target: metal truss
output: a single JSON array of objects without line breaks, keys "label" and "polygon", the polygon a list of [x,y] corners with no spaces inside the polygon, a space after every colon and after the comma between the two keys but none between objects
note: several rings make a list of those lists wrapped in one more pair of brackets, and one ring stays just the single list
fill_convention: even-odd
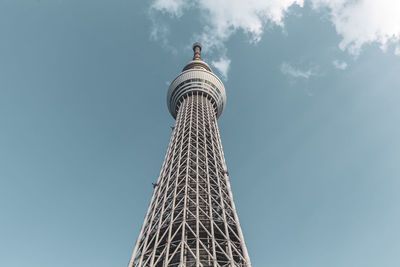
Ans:
[{"label": "metal truss", "polygon": [[229,179],[218,129],[215,104],[210,96],[202,92],[192,92],[182,97],[177,107],[178,111],[175,125],[167,152],[154,193],[130,262],[128,267],[179,267],[188,266],[205,267],[212,266],[217,267],[230,266],[251,267],[246,247],[233,200]]}]

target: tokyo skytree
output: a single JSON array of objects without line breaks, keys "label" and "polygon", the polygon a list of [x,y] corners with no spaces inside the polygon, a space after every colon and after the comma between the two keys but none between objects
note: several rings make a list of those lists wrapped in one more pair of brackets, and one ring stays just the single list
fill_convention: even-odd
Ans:
[{"label": "tokyo skytree", "polygon": [[226,103],[226,94],[224,86],[220,79],[214,74],[208,64],[203,61],[201,57],[202,46],[197,42],[193,46],[194,55],[193,60],[189,62],[172,82],[168,90],[167,101],[169,111],[176,121],[159,177],[154,185],[154,192],[128,267],[183,267],[188,266],[217,267],[230,266],[251,267],[250,261],[239,222],[233,199],[228,173],[221,143],[217,120],[223,113]]}]

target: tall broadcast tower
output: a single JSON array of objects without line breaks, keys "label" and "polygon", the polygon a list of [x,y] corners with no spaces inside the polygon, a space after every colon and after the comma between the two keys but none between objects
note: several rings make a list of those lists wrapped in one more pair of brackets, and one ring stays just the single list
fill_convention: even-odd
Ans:
[{"label": "tall broadcast tower", "polygon": [[226,95],[224,86],[220,79],[214,74],[208,64],[201,60],[201,46],[198,42],[193,47],[194,55],[193,60],[188,63],[173,81],[168,89],[167,102],[170,113],[176,120],[172,135],[157,183],[154,186],[154,192],[130,262],[128,267],[184,267],[188,266],[205,267],[217,267],[230,266],[251,267],[250,261],[233,200],[231,188],[217,124],[217,120],[222,114],[226,104]]}]

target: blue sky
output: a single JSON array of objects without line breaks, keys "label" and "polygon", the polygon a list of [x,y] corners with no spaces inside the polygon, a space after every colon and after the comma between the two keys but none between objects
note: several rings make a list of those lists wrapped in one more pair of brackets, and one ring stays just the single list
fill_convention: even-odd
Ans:
[{"label": "blue sky", "polygon": [[168,84],[192,57],[191,44],[195,41],[203,42],[203,57],[223,79],[227,92],[227,108],[218,121],[237,209],[253,267],[396,267],[400,265],[400,193],[400,76],[400,40],[399,4],[395,1],[346,1],[342,0],[284,1],[189,1],[167,0],[152,1],[2,0],[0,7],[0,266],[58,266],[127,266],[153,190],[151,185],[157,178],[168,143],[174,121],[167,111],[166,98]]}]

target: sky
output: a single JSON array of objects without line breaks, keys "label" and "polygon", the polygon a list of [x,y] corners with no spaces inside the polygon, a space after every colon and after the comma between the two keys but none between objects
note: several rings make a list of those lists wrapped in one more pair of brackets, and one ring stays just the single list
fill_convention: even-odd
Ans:
[{"label": "sky", "polygon": [[64,267],[95,267],[127,266],[142,224],[153,190],[151,183],[157,179],[168,144],[174,122],[167,109],[166,98],[168,85],[192,57],[191,44],[199,40],[203,45],[203,58],[223,81],[227,91],[227,107],[218,122],[237,210],[252,264],[256,267],[396,267],[400,266],[400,81],[400,2],[395,0],[284,0],[220,0],[161,0],[143,1],[121,0],[0,0],[0,266]]}]

